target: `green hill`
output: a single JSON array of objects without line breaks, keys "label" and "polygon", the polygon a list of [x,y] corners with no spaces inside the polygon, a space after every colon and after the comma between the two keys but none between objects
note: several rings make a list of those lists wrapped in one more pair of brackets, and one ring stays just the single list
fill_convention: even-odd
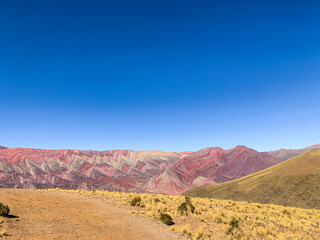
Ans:
[{"label": "green hill", "polygon": [[222,199],[228,199],[238,201],[242,201],[277,204],[305,208],[316,208],[320,209],[320,150],[305,153],[264,170],[245,177],[224,183],[206,186],[187,191],[182,195],[194,197],[208,197]]}]

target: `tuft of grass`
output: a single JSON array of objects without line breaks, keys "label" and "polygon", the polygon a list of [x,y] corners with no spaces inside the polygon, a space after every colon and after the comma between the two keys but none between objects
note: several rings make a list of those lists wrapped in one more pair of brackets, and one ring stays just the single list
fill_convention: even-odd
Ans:
[{"label": "tuft of grass", "polygon": [[231,220],[230,219],[229,226],[230,224],[231,228],[235,229],[233,228],[239,228],[239,220],[238,220],[234,218]]},{"label": "tuft of grass", "polygon": [[140,196],[137,196],[133,198],[130,203],[131,206],[137,206],[144,207],[144,205]]},{"label": "tuft of grass", "polygon": [[9,235],[7,230],[6,229],[2,229],[0,232],[0,236],[8,236]]},{"label": "tuft of grass", "polygon": [[282,211],[284,215],[285,214],[290,216],[291,215],[289,211],[285,209],[285,210]]}]

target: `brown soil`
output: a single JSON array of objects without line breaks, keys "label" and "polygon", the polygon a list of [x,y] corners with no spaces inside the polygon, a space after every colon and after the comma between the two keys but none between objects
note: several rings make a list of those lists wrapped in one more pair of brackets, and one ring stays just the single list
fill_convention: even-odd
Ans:
[{"label": "brown soil", "polygon": [[150,219],[135,215],[130,214],[124,209],[111,205],[100,199],[92,198],[70,193],[34,190],[0,189],[0,203],[8,204],[11,210],[10,214],[17,216],[19,218],[7,218],[5,221],[9,236],[4,237],[4,239],[30,239],[34,240],[41,239],[88,239],[92,240],[96,239],[129,240],[160,240],[185,239],[185,238],[173,232],[169,232],[167,226]]}]

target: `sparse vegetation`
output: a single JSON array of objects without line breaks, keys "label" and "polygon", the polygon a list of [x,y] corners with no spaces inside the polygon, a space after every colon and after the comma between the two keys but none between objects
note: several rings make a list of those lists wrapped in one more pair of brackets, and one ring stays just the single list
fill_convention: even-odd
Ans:
[{"label": "sparse vegetation", "polygon": [[[157,194],[142,194],[118,192],[98,191],[94,194],[88,191],[76,190],[60,190],[62,191],[78,193],[104,199],[109,203],[127,209],[130,213],[148,217],[162,222],[160,218],[165,214],[169,215],[175,224],[169,227],[171,230],[185,235],[194,240],[221,239],[229,240],[240,239],[262,240],[295,239],[320,239],[320,210],[312,209],[305,209],[276,205],[241,202],[203,198],[197,198],[187,199],[182,196],[173,196]],[[187,202],[191,202],[194,207],[194,212],[189,211],[187,215],[181,215],[178,207]],[[146,206],[143,208],[139,207],[140,204],[131,206],[131,201],[139,196],[141,198],[135,202],[141,202]],[[290,214],[284,213],[289,212]]]},{"label": "sparse vegetation", "polygon": [[0,216],[8,216],[10,211],[10,207],[9,209],[8,205],[3,205],[5,204],[0,203]]}]

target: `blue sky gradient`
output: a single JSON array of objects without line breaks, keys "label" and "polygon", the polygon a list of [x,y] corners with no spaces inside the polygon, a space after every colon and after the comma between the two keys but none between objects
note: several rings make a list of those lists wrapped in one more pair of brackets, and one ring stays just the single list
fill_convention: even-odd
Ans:
[{"label": "blue sky gradient", "polygon": [[0,103],[0,144],[9,147],[29,147],[51,149],[69,148],[102,150],[117,149],[182,151],[199,149],[211,146],[226,148],[243,145],[262,151],[283,148],[299,148],[320,142],[320,1],[314,1],[173,1],[33,1],[0,1]]}]

